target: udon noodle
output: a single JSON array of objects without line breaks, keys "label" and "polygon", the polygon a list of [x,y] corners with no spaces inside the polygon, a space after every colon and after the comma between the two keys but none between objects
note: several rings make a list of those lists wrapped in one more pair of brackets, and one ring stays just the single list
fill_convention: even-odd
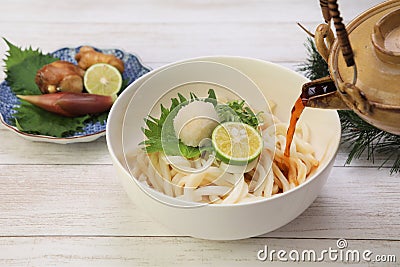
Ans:
[{"label": "udon noodle", "polygon": [[[242,173],[231,173],[222,169],[220,161],[215,161],[207,170],[196,173],[188,173],[175,168],[162,152],[157,152],[148,154],[142,148],[135,151],[130,160],[132,175],[141,183],[169,196],[189,201],[219,204],[230,204],[247,202],[267,198],[280,193],[288,191],[305,182],[310,175],[317,167],[319,163],[315,156],[314,150],[310,143],[310,135],[308,127],[304,124],[299,124],[296,129],[290,151],[290,158],[285,158],[284,153],[286,141],[287,124],[283,123],[275,116],[271,114],[270,116],[263,116],[266,118],[261,126],[262,136],[264,144],[263,149],[257,163],[253,168]],[[201,167],[205,160],[199,160],[192,162],[181,156],[173,156],[173,162],[177,165],[195,169]]]}]

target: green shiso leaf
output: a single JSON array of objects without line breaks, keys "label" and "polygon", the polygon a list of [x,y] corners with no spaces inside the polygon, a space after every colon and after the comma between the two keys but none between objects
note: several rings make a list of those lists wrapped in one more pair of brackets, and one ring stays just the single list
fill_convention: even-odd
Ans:
[{"label": "green shiso leaf", "polygon": [[256,129],[259,124],[259,120],[258,117],[249,107],[245,105],[245,100],[234,100],[225,104],[216,106],[216,110],[221,122],[241,122],[249,125]]},{"label": "green shiso leaf", "polygon": [[37,71],[45,65],[53,62],[59,60],[51,55],[46,55],[42,53],[38,50],[34,50],[30,47],[24,50],[14,45],[5,39],[3,38],[8,46],[9,47],[8,54],[5,60],[6,74],[6,80],[14,93],[14,94],[29,95],[37,95],[41,93],[38,87],[35,82],[35,78]]},{"label": "green shiso leaf", "polygon": [[84,122],[90,117],[88,115],[79,117],[71,118],[64,117],[51,113],[33,105],[21,99],[21,105],[16,108],[17,112],[14,116],[16,121],[16,125],[18,129],[22,131],[27,133],[44,135],[58,137],[65,137],[69,135],[82,130],[84,126]]},{"label": "green shiso leaf", "polygon": [[[170,108],[167,108],[162,105],[160,105],[161,114],[159,119],[149,116],[145,119],[146,127],[142,129],[147,139],[140,144],[144,145],[147,153],[162,152],[168,155],[181,155],[187,158],[194,158],[199,156],[200,152],[199,148],[185,145],[176,136],[173,124],[173,120],[177,114],[180,108],[186,105],[191,101],[200,99],[193,93],[190,93],[189,100],[178,92],[178,98],[171,98],[171,104]],[[216,96],[214,90],[210,89],[208,92],[208,97],[205,101],[216,103]]]}]

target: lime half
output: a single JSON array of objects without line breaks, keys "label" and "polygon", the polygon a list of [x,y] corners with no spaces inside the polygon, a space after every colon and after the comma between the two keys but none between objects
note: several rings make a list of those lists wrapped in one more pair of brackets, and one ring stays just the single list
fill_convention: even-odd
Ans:
[{"label": "lime half", "polygon": [[217,126],[212,133],[212,143],[216,152],[216,156],[224,163],[235,165],[245,165],[254,160],[260,155],[263,146],[263,142],[261,137],[257,130],[247,124],[239,122],[227,122]]},{"label": "lime half", "polygon": [[84,85],[88,93],[115,97],[120,90],[122,85],[122,77],[120,73],[117,68],[108,64],[103,63],[99,63],[93,65],[86,70],[84,77]]}]

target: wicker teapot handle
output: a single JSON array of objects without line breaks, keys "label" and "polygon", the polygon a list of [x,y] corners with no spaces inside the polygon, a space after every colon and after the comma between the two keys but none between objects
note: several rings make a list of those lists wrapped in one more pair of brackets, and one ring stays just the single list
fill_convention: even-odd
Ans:
[{"label": "wicker teapot handle", "polygon": [[329,22],[331,19],[331,17],[328,5],[328,0],[320,0],[320,5],[322,12],[323,17],[326,23],[330,23]]},{"label": "wicker teapot handle", "polygon": [[[332,17],[334,22],[335,27],[337,36],[342,52],[344,58],[347,66],[350,67],[355,65],[353,51],[349,40],[347,31],[342,21],[343,20],[340,14],[338,5],[336,0],[320,0],[322,11],[325,19]],[[328,2],[329,16],[325,15],[326,11],[326,2]]]}]

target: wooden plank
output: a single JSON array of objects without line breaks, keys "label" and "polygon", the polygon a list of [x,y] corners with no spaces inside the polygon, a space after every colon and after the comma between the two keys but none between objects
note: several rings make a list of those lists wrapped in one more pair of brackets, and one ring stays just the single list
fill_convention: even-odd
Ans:
[{"label": "wooden plank", "polygon": [[[26,164],[46,164],[67,164],[111,164],[111,160],[107,149],[105,137],[101,137],[95,141],[88,143],[77,143],[64,145],[49,143],[28,141],[7,129],[1,129],[0,132],[1,143],[0,150],[0,164],[9,164],[13,165]],[[7,142],[2,141],[7,139]]]},{"label": "wooden plank", "polygon": [[392,168],[394,162],[394,158],[388,160],[388,154],[384,153],[375,153],[373,158],[369,157],[368,156],[367,151],[365,151],[361,154],[359,158],[354,158],[351,162],[350,164],[346,164],[350,150],[347,145],[348,144],[342,144],[339,148],[337,156],[335,162],[335,166],[356,166],[361,167],[361,166],[373,168],[378,169],[382,167]]},{"label": "wooden plank", "polygon": [[[159,224],[129,200],[116,177],[112,165],[21,165],[17,168],[12,165],[0,165],[0,226],[0,236],[49,235],[105,235],[156,236],[175,235]],[[319,197],[304,213],[292,222],[278,230],[268,234],[269,237],[310,238],[336,238],[340,235],[349,238],[382,239],[400,240],[400,224],[398,217],[400,210],[398,203],[400,193],[397,189],[400,175],[389,176],[387,169],[379,171],[369,168],[344,168],[336,167]]]},{"label": "wooden plank", "polygon": [[[335,167],[321,193],[312,205],[300,216],[289,224],[274,232],[267,234],[267,236],[274,237],[296,236],[305,237],[323,237],[327,238],[339,235],[346,237],[360,238],[387,239],[394,239],[399,240],[400,234],[400,222],[396,219],[400,213],[400,205],[397,203],[400,196],[400,191],[397,190],[400,174],[390,176],[387,169],[383,169],[379,171],[373,168],[359,168]],[[378,227],[384,231],[377,230]]]},{"label": "wooden plank", "polygon": [[[283,2],[278,0],[268,1],[257,0],[243,1],[238,0],[188,1],[171,0],[165,1],[145,1],[141,0],[133,1],[128,0],[115,2],[110,9],[110,2],[106,0],[88,1],[84,2],[77,0],[49,4],[45,1],[22,1],[2,0],[2,7],[8,12],[3,12],[0,21],[20,22],[51,23],[65,22],[72,23],[83,23],[90,22],[94,23],[113,22],[119,23],[168,22],[267,22],[294,22],[298,21],[309,22],[322,22],[322,17],[318,1],[310,0],[287,0]],[[346,22],[368,8],[380,2],[380,0],[364,0],[362,1],[340,1],[340,8]]]},{"label": "wooden plank", "polygon": [[[21,164],[73,164],[86,164],[90,165],[95,164],[111,164],[111,160],[107,148],[105,137],[102,137],[95,141],[90,143],[82,143],[63,145],[28,141],[16,135],[12,132],[6,129],[0,129],[0,136],[1,140],[7,140],[7,142],[2,142],[0,149],[0,164],[10,164],[14,165]],[[374,160],[368,159],[367,154],[363,153],[359,159],[354,159],[351,164],[345,166],[361,167],[369,167],[377,169],[384,163],[384,167],[392,167],[393,160],[386,162],[387,155],[383,154],[376,154]],[[339,149],[335,162],[335,166],[341,167],[345,165],[349,151],[343,144]]]},{"label": "wooden plank", "polygon": [[[48,52],[67,46],[75,47],[84,44],[107,48],[118,47],[130,52],[138,53],[145,62],[171,62],[187,58],[210,55],[232,55],[254,57],[266,60],[279,61],[298,61],[305,57],[305,51],[303,44],[307,35],[294,23],[281,23],[277,24],[263,23],[198,23],[121,23],[117,24],[97,23],[81,23],[78,36],[69,23],[56,23],[52,24],[44,23],[14,22],[16,23],[0,22],[0,28],[2,35],[17,45],[25,47],[31,45],[35,47],[40,47],[43,51]],[[0,52],[2,56],[6,50],[6,44],[1,41]],[[311,28],[314,25],[305,24]],[[52,35],[52,41],[47,40]]]},{"label": "wooden plank", "polygon": [[0,236],[15,235],[55,234],[66,235],[85,235],[89,234],[108,235],[124,235],[131,233],[142,235],[166,235],[171,233],[157,223],[151,220],[148,215],[137,208],[128,198],[119,182],[111,165],[46,165],[0,166],[0,225],[4,226],[0,231]]},{"label": "wooden plank", "polygon": [[[318,259],[322,250],[338,250],[335,239],[320,240],[316,239],[286,239],[256,238],[237,241],[217,242],[181,237],[167,237],[163,238],[145,237],[23,237],[19,238],[0,238],[0,265],[5,266],[97,266],[201,266],[255,266],[259,264],[266,264],[274,266],[290,266],[294,263],[288,256],[290,251],[295,250],[302,254],[304,250],[315,250]],[[332,261],[326,253],[324,263],[330,263],[330,266],[341,266],[345,263],[353,263],[353,257],[346,257],[348,250],[357,250],[360,254],[360,262],[350,266],[395,266],[394,260],[399,261],[400,253],[400,242],[396,241],[360,240],[347,240],[348,247],[333,255],[338,255],[338,261],[332,255]],[[268,257],[265,262],[258,260],[257,255],[260,250],[265,250],[266,245],[269,251],[274,250],[286,250],[288,262],[282,262],[275,256],[271,262]],[[370,259],[374,259],[378,255],[394,255],[392,262],[381,263],[375,262],[366,262],[362,257],[364,250],[371,251]],[[301,262],[298,266],[311,266],[323,264],[309,261],[307,263]]]}]

